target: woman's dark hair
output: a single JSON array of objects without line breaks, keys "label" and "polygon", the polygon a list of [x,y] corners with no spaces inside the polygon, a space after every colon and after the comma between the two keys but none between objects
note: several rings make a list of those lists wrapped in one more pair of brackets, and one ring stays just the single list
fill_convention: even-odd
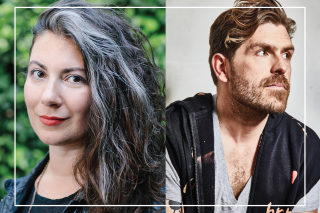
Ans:
[{"label": "woman's dark hair", "polygon": [[[91,90],[92,99],[88,116],[88,126],[84,152],[75,165],[73,172],[79,184],[83,187],[86,200],[88,204],[102,205],[113,204],[125,205],[136,204],[152,205],[156,201],[163,202],[164,196],[160,189],[164,186],[164,129],[162,125],[164,110],[164,96],[163,73],[155,64],[151,46],[144,34],[125,20],[121,12],[111,9],[88,8],[62,8],[64,7],[92,7],[93,5],[82,1],[62,0],[50,6],[59,8],[48,8],[40,15],[33,31],[33,39],[31,49],[37,38],[46,32],[51,32],[71,39],[79,46],[85,63],[86,73]],[[114,211],[127,212],[142,212],[148,208],[136,207],[119,207],[113,208],[95,208],[94,212]],[[144,45],[148,45],[151,50],[149,55]]]},{"label": "woman's dark hair", "polygon": [[[209,41],[210,47],[209,58],[209,62],[211,70],[211,75],[216,86],[218,81],[218,80],[211,65],[213,56],[217,53],[221,53],[228,59],[231,61],[236,51],[241,45],[245,41],[251,36],[252,36],[258,27],[262,24],[269,22],[278,25],[283,25],[286,29],[291,39],[292,38],[296,28],[296,24],[294,20],[288,18],[280,3],[276,0],[235,0],[234,7],[239,7],[237,8],[233,8],[226,11],[219,15],[212,25],[210,31]],[[266,8],[254,8],[256,7],[268,7]],[[240,7],[252,7],[250,8],[239,8]],[[271,7],[279,7],[277,8],[269,8]]]}]

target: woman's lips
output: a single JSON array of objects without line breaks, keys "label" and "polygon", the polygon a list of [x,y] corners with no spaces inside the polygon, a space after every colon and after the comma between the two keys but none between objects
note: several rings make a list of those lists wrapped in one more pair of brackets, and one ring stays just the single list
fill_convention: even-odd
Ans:
[{"label": "woman's lips", "polygon": [[62,118],[51,116],[53,117],[42,115],[44,116],[39,116],[40,121],[44,124],[48,126],[53,126],[58,125],[62,123],[66,120],[66,118]]}]

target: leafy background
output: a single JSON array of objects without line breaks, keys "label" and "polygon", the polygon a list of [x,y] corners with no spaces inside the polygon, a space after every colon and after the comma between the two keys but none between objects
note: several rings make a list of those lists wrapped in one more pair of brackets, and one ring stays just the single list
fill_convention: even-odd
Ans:
[{"label": "leafy background", "polygon": [[[14,178],[14,7],[46,7],[55,2],[54,0],[0,0],[0,198],[3,198],[6,193],[4,186],[4,180]],[[17,165],[16,170],[17,174],[17,178],[27,175],[37,163],[45,154],[48,150],[48,146],[40,141],[31,126],[28,117],[24,100],[23,88],[25,79],[21,72],[26,70],[29,58],[29,50],[32,38],[31,29],[35,26],[38,16],[44,9],[20,9],[16,8],[16,26],[17,50],[16,105],[16,140],[17,144],[16,151],[17,156],[16,161]],[[165,9],[126,8],[122,10],[127,14],[128,18],[133,25],[140,28],[148,38],[155,52],[156,63],[164,70],[165,68]],[[92,3],[106,3],[112,6],[129,6],[133,7],[152,6],[165,6],[165,0],[116,0],[107,2],[102,0],[91,0]]]}]

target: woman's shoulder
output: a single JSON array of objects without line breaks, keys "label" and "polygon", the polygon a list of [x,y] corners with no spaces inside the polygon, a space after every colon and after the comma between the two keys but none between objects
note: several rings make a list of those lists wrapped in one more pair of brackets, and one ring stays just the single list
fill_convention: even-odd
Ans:
[{"label": "woman's shoulder", "polygon": [[[14,187],[15,183],[14,179],[9,179],[5,181],[4,185],[7,192],[7,196],[6,194],[2,200],[1,198],[0,207],[0,212],[12,212],[18,208],[19,207],[14,207]],[[18,190],[18,186],[21,186],[25,182],[27,177],[23,177],[21,178],[17,178],[16,180],[16,184]],[[17,197],[17,203],[20,197]]]},{"label": "woman's shoulder", "polygon": [[[14,188],[14,179],[8,179],[4,182],[4,186],[7,192],[7,194],[13,194]],[[25,181],[27,177],[25,176],[26,177],[17,178],[16,181],[16,185],[18,186],[25,182]]]},{"label": "woman's shoulder", "polygon": [[[163,197],[162,199],[158,201],[154,201],[152,205],[154,205],[153,207],[149,207],[148,209],[148,213],[154,213],[152,212],[159,213],[165,213],[165,198]],[[161,189],[161,191],[163,194],[164,196],[166,193],[166,188],[164,185]]]},{"label": "woman's shoulder", "polygon": [[0,206],[0,212],[13,212],[19,207],[15,207],[13,201],[14,203],[14,188],[16,184],[16,203],[19,205],[22,201],[24,197],[28,195],[32,189],[33,186],[36,179],[43,169],[49,158],[49,154],[47,153],[44,157],[33,169],[27,176],[19,178],[13,179],[9,179],[5,181],[4,186],[7,192],[7,193],[1,201]]},{"label": "woman's shoulder", "polygon": [[13,194],[14,189],[14,185],[16,185],[16,188],[17,192],[21,190],[24,190],[27,186],[31,185],[32,187],[36,179],[43,169],[49,159],[49,153],[47,153],[32,170],[29,174],[23,177],[14,179],[9,179],[4,182],[4,186],[8,194]]}]

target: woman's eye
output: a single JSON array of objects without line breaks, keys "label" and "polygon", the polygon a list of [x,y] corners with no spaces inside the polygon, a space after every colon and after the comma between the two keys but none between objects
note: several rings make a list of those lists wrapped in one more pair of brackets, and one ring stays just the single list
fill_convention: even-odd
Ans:
[{"label": "woman's eye", "polygon": [[87,81],[85,79],[80,76],[74,75],[72,76],[70,76],[66,79],[69,81],[75,83],[84,83]]},{"label": "woman's eye", "polygon": [[39,70],[34,70],[31,72],[31,76],[32,75],[36,78],[44,78],[45,77],[45,73]]},{"label": "woman's eye", "polygon": [[258,56],[263,56],[267,55],[267,51],[266,50],[262,50],[258,52],[257,53]]}]

